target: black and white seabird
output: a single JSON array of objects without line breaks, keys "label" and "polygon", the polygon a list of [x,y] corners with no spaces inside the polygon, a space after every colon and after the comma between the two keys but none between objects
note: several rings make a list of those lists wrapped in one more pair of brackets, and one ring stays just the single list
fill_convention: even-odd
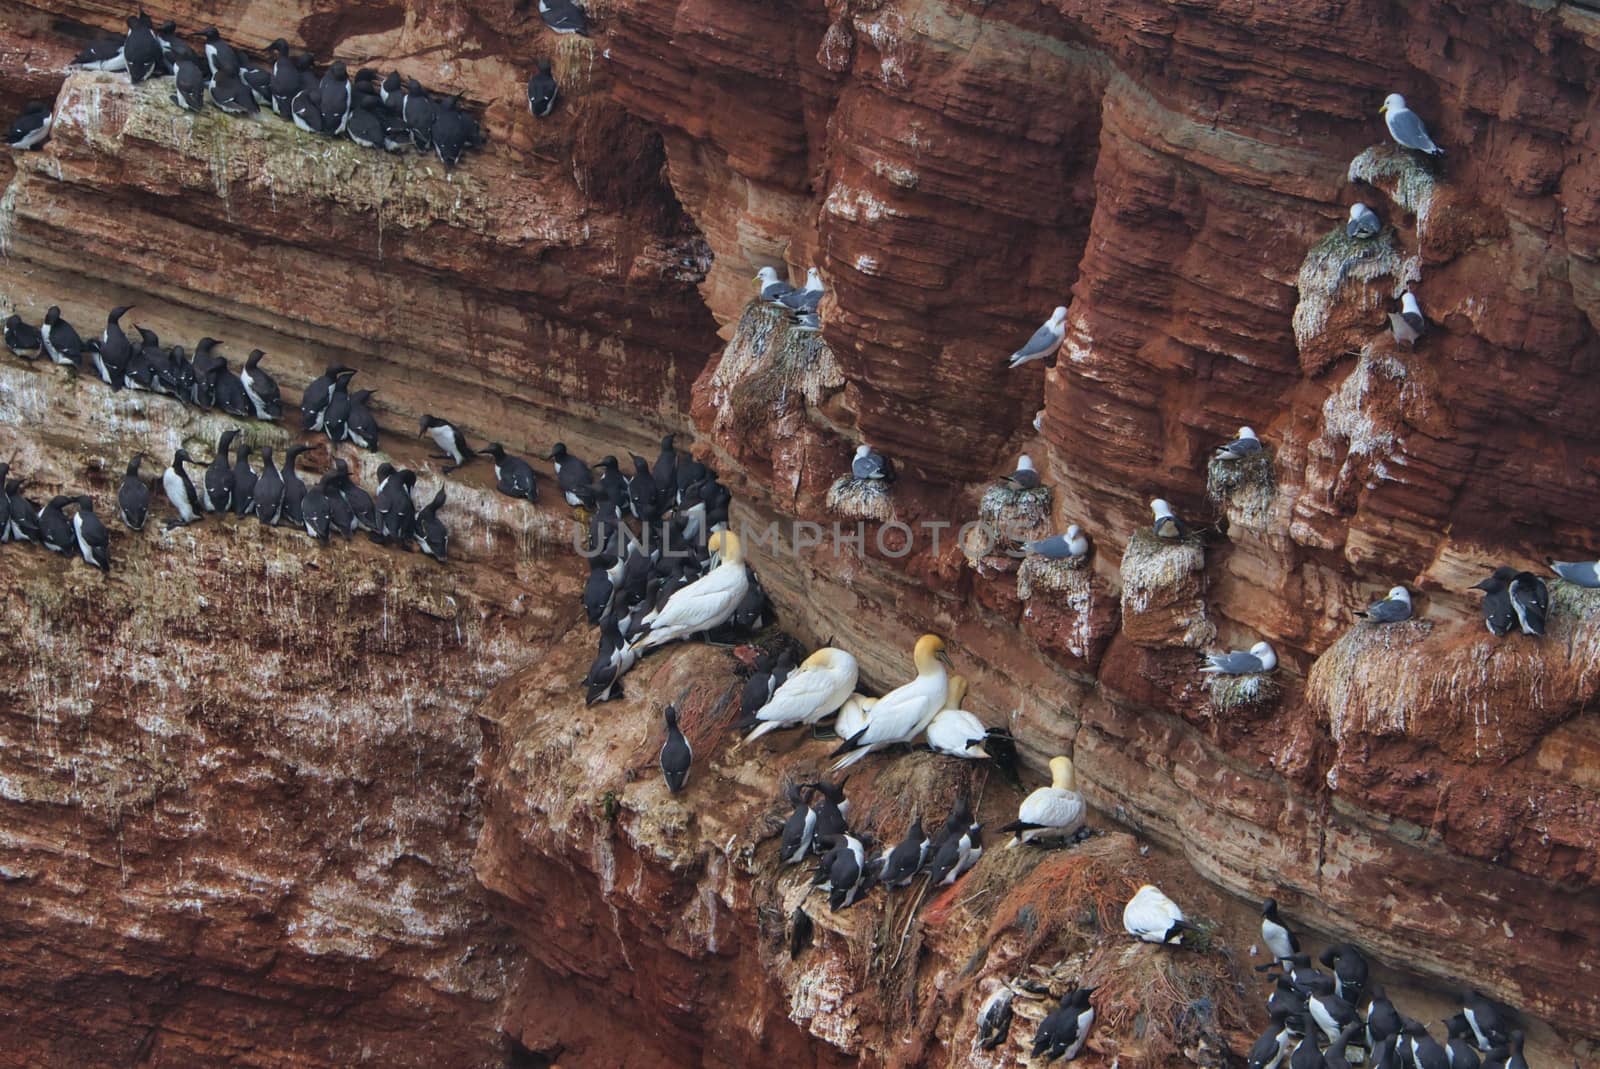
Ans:
[{"label": "black and white seabird", "polygon": [[143,453],[136,453],[128,464],[124,477],[119,487],[117,498],[119,515],[126,526],[135,531],[142,530],[147,520],[150,498],[149,488],[138,473],[144,457]]},{"label": "black and white seabird", "polygon": [[1488,577],[1473,585],[1472,589],[1484,591],[1482,611],[1486,627],[1491,634],[1501,637],[1509,634],[1519,626],[1520,618],[1513,605],[1510,589],[1511,583],[1519,574],[1516,569],[1501,565]]},{"label": "black and white seabird", "polygon": [[549,117],[557,100],[559,88],[551,70],[551,62],[547,59],[539,59],[537,63],[537,70],[530,78],[527,84],[527,95],[530,111],[537,118]]},{"label": "black and white seabird", "polygon": [[417,514],[412,492],[416,479],[415,473],[406,469],[385,471],[380,465],[376,501],[380,540],[409,549],[415,535]]},{"label": "black and white seabird", "polygon": [[871,868],[866,855],[866,843],[855,835],[846,834],[827,837],[826,842],[830,847],[819,864],[813,884],[829,890],[829,909],[834,912],[844,910],[857,903],[871,887],[873,880]]},{"label": "black and white seabird", "polygon": [[346,127],[346,134],[351,141],[365,148],[386,150],[387,122],[380,103],[375,96],[364,96],[353,105]]},{"label": "black and white seabird", "polygon": [[1277,902],[1273,897],[1263,901],[1262,910],[1261,933],[1263,943],[1273,958],[1275,963],[1287,968],[1287,961],[1300,952],[1299,942],[1296,936],[1279,915]]},{"label": "black and white seabird", "polygon": [[126,369],[132,353],[132,348],[118,320],[129,310],[127,306],[120,306],[112,309],[107,318],[107,324],[94,351],[93,361],[97,373],[103,382],[111,386],[114,391],[122,389],[125,383]]},{"label": "black and white seabird", "polygon": [[251,89],[242,81],[237,72],[214,71],[209,84],[211,99],[217,108],[227,114],[245,117],[255,117],[259,112],[259,106]]},{"label": "black and white seabird", "polygon": [[321,121],[321,131],[332,136],[342,135],[345,131],[352,105],[351,91],[346,66],[343,61],[335,60],[321,78],[318,89],[320,101]]},{"label": "black and white seabird", "polygon": [[39,541],[46,549],[65,555],[77,554],[78,549],[74,525],[62,510],[76,499],[63,495],[56,495],[38,512]]},{"label": "black and white seabird", "polygon": [[417,512],[415,520],[415,535],[418,546],[424,554],[440,562],[446,562],[448,555],[448,532],[444,524],[438,517],[438,512],[446,500],[446,491],[441,487],[430,502]]},{"label": "black and white seabird", "polygon": [[241,56],[239,79],[250,91],[259,107],[271,110],[273,101],[271,94],[271,75],[270,68],[260,66],[247,57]]},{"label": "black and white seabird", "polygon": [[1401,295],[1401,311],[1388,313],[1392,333],[1397,342],[1409,348],[1414,348],[1415,342],[1427,332],[1427,321],[1414,294],[1408,291]]},{"label": "black and white seabird", "polygon": [[420,419],[419,434],[431,437],[442,452],[431,455],[436,459],[444,459],[453,462],[442,469],[444,473],[453,472],[473,459],[476,454],[468,444],[463,432],[452,423],[425,413]]},{"label": "black and white seabird", "polygon": [[596,498],[592,474],[587,464],[568,452],[564,443],[557,442],[551,450],[550,458],[554,465],[558,484],[567,503],[573,507],[595,508]]},{"label": "black and white seabird", "polygon": [[356,525],[369,532],[377,533],[381,530],[374,498],[364,489],[355,483],[350,476],[347,462],[342,458],[338,458],[334,461],[336,478],[333,484],[350,508]]},{"label": "black and white seabird", "polygon": [[799,864],[811,853],[817,821],[817,812],[809,803],[805,795],[810,785],[795,786],[791,784],[786,787],[786,798],[792,804],[793,808],[783,827],[780,842],[780,859],[785,865]]},{"label": "black and white seabird", "polygon": [[261,349],[254,349],[249,355],[239,376],[240,382],[258,420],[275,421],[282,413],[281,397],[276,381],[259,365],[264,353]]},{"label": "black and white seabird", "polygon": [[241,444],[236,448],[236,458],[232,471],[232,501],[234,514],[241,517],[254,514],[254,491],[258,476],[250,465],[251,447]]},{"label": "black and white seabird", "polygon": [[136,84],[159,72],[163,59],[162,47],[154,32],[150,17],[142,10],[127,19],[128,32],[125,38],[123,52],[125,65],[131,82]]},{"label": "black and white seabird", "polygon": [[980,1008],[977,1027],[977,1046],[983,1050],[993,1050],[1006,1041],[1013,1019],[1012,1003],[1017,991],[1008,984],[1003,983],[989,996]]},{"label": "black and white seabird", "polygon": [[526,460],[508,454],[500,443],[496,442],[478,452],[493,458],[498,491],[507,496],[536,502],[537,493],[535,472]]},{"label": "black and white seabird", "polygon": [[415,78],[407,79],[406,89],[402,101],[401,116],[405,125],[410,132],[415,146],[419,152],[429,152],[433,143],[433,129],[438,112],[438,106]]},{"label": "black and white seabird", "polygon": [[39,148],[48,137],[52,123],[52,112],[49,104],[41,101],[34,101],[25,106],[24,111],[8,126],[7,143],[12,149],[29,150]]},{"label": "black and white seabird", "polygon": [[270,526],[277,525],[282,514],[283,483],[280,473],[273,460],[271,447],[262,447],[263,467],[257,478],[252,497],[253,510],[259,521]]},{"label": "black and white seabird", "polygon": [[1247,1069],[1277,1069],[1283,1062],[1289,1050],[1289,1045],[1296,1035],[1302,1034],[1287,1024],[1274,1023],[1254,1042],[1246,1059]]},{"label": "black and white seabird", "polygon": [[658,496],[658,511],[664,511],[676,502],[677,473],[678,461],[674,443],[675,435],[669,434],[661,439],[659,456],[652,467],[652,478],[657,488]]},{"label": "black and white seabird", "polygon": [[164,66],[169,72],[175,71],[182,62],[187,60],[199,67],[202,62],[201,56],[188,43],[178,36],[176,21],[168,20],[154,31],[162,52]]},{"label": "black and white seabird", "polygon": [[201,519],[203,505],[200,495],[184,467],[185,463],[194,463],[193,459],[184,449],[180,448],[175,453],[171,463],[163,473],[162,482],[164,492],[177,514],[177,520],[169,522],[168,527],[191,524]]},{"label": "black and white seabird", "polygon": [[127,70],[123,51],[125,40],[125,36],[106,38],[89,45],[75,55],[71,65],[87,70],[96,70],[114,72]]},{"label": "black and white seabird", "polygon": [[[1470,1027],[1467,1023],[1463,1014],[1457,1014],[1453,1017],[1445,1020],[1448,1036],[1444,1045],[1450,1069],[1480,1069],[1481,1062]],[[1347,1066],[1338,1066],[1334,1069],[1347,1069]]]},{"label": "black and white seabird", "polygon": [[853,479],[892,482],[895,477],[895,469],[891,460],[864,443],[858,446],[851,463],[851,472]]},{"label": "black and white seabird", "polygon": [[1152,532],[1159,538],[1170,540],[1181,539],[1188,534],[1188,527],[1176,514],[1167,501],[1158,498],[1151,501],[1150,505],[1153,517]]},{"label": "black and white seabird", "polygon": [[[978,862],[984,852],[981,833],[982,825],[971,820],[969,815],[964,826],[955,831],[947,831],[942,841],[937,844],[931,860],[929,886],[951,886]],[[964,800],[951,819],[966,811]]]},{"label": "black and white seabird", "polygon": [[931,840],[924,831],[921,823],[919,819],[913,821],[903,840],[884,854],[878,880],[886,887],[904,887],[909,885],[927,862],[931,846]]},{"label": "black and white seabird", "polygon": [[281,520],[291,526],[298,527],[303,525],[302,503],[307,489],[296,468],[298,457],[311,447],[303,444],[297,444],[286,449],[280,476],[283,486]]},{"label": "black and white seabird", "polygon": [[[1427,1032],[1426,1027],[1419,1021],[1407,1018],[1401,1034],[1402,1052],[1408,1045],[1410,1052],[1409,1064],[1415,1069],[1449,1069],[1449,1058],[1443,1046]],[[1315,1014],[1315,1000],[1313,1000],[1313,1014]]]},{"label": "black and white seabird", "polygon": [[82,495],[76,498],[77,509],[72,519],[73,528],[78,549],[85,562],[107,574],[110,572],[109,532],[102,522],[94,513],[92,496]]},{"label": "black and white seabird", "polygon": [[816,792],[820,799],[814,806],[816,817],[812,847],[815,853],[824,853],[829,846],[822,839],[836,839],[848,831],[846,819],[850,807],[843,790],[843,781],[837,784],[823,780],[800,785]]},{"label": "black and white seabird", "polygon": [[323,131],[321,114],[320,91],[314,87],[303,87],[290,99],[290,119],[297,128],[308,133],[319,133]]},{"label": "black and white seabird", "polygon": [[1095,1011],[1089,999],[1095,987],[1080,987],[1062,996],[1058,1007],[1042,1020],[1036,1033],[1031,1052],[1033,1058],[1043,1056],[1046,1063],[1062,1059],[1073,1061],[1082,1051],[1095,1018]]},{"label": "black and white seabird", "polygon": [[1327,1042],[1333,1042],[1345,1028],[1361,1020],[1358,1009],[1352,1003],[1330,990],[1312,994],[1308,997],[1308,1013],[1313,1022],[1322,1030]]},{"label": "black and white seabird", "polygon": [[1381,231],[1382,223],[1376,212],[1362,202],[1355,202],[1350,208],[1346,228],[1346,236],[1355,240],[1367,240],[1377,235]]},{"label": "black and white seabird", "polygon": [[1367,961],[1358,948],[1351,943],[1336,943],[1325,948],[1318,959],[1324,966],[1332,967],[1335,984],[1334,990],[1337,995],[1353,1005],[1359,1006],[1364,996],[1369,972]]},{"label": "black and white seabird", "polygon": [[[356,403],[356,394],[352,394],[348,389],[349,376],[342,376],[330,394],[327,407],[323,415],[321,429],[331,442],[336,443],[343,441],[347,435],[349,417]],[[370,391],[356,391],[360,393],[364,392],[370,397]]]},{"label": "black and white seabird", "polygon": [[308,535],[324,543],[329,540],[331,525],[331,507],[328,495],[320,483],[307,489],[301,503],[301,518],[303,526]]},{"label": "black and white seabird", "polygon": [[240,434],[235,428],[223,432],[217,444],[213,461],[208,465],[197,488],[204,510],[214,513],[228,513],[234,508],[234,478],[230,455],[231,444]]},{"label": "black and white seabird", "polygon": [[380,428],[376,417],[369,403],[374,391],[370,390],[360,390],[349,396],[348,413],[344,420],[344,439],[360,447],[369,451],[378,449]]},{"label": "black and white seabird", "polygon": [[634,466],[634,473],[626,478],[626,492],[629,511],[643,523],[653,523],[659,516],[658,505],[660,494],[651,472],[649,462],[635,453],[631,458]]},{"label": "black and white seabird", "polygon": [[20,315],[13,313],[4,320],[4,341],[9,350],[14,354],[25,359],[36,359],[43,349],[44,342],[40,331],[22,320]]},{"label": "black and white seabird", "polygon": [[1384,1041],[1399,1035],[1403,1027],[1403,1023],[1393,1003],[1387,999],[1381,986],[1372,990],[1366,1009],[1365,1018],[1366,1025],[1364,1045],[1370,1050],[1376,1050]]},{"label": "black and white seabird", "polygon": [[1513,609],[1523,634],[1534,636],[1544,636],[1549,606],[1549,597],[1547,585],[1543,579],[1527,571],[1519,571],[1510,581],[1508,591]]},{"label": "black and white seabird", "polygon": [[336,386],[342,387],[357,372],[338,364],[328,366],[322,376],[309,383],[303,392],[300,407],[302,415],[302,429],[306,431],[319,431],[323,429],[325,413]]},{"label": "black and white seabird", "polygon": [[1463,1014],[1476,1040],[1480,1050],[1486,1051],[1506,1043],[1510,1035],[1510,1023],[1504,1009],[1477,991],[1472,989],[1463,1001]]},{"label": "black and white seabird", "polygon": [[22,479],[8,479],[3,482],[8,512],[5,529],[5,541],[41,542],[42,534],[39,518],[41,510],[21,493]]},{"label": "black and white seabird", "polygon": [[272,110],[282,119],[291,119],[290,104],[302,85],[302,74],[306,65],[293,56],[287,43],[282,37],[273,41],[267,48],[273,57],[268,84]]},{"label": "black and white seabird", "polygon": [[172,99],[175,104],[186,110],[197,113],[203,110],[206,86],[206,76],[198,64],[192,60],[184,59],[177,64]]},{"label": "black and white seabird", "polygon": [[464,152],[474,144],[476,136],[476,124],[472,117],[460,109],[460,96],[438,101],[431,136],[432,148],[447,169],[458,164]]},{"label": "black and white seabird", "polygon": [[1377,624],[1389,624],[1403,622],[1411,619],[1413,612],[1413,604],[1409,590],[1403,586],[1392,587],[1385,598],[1369,604],[1365,611],[1356,611],[1355,616],[1366,618]]},{"label": "black and white seabird", "polygon": [[663,775],[670,792],[676,793],[684,789],[688,780],[693,756],[691,746],[679,727],[677,710],[674,705],[668,704],[664,713],[666,737],[659,754],[659,760]]},{"label": "black and white seabird", "polygon": [[215,26],[206,28],[199,36],[205,41],[203,49],[207,64],[214,77],[219,74],[231,75],[236,77],[240,69],[239,57],[232,47],[223,39]]},{"label": "black and white seabird", "polygon": [[41,331],[45,351],[54,363],[76,368],[80,366],[84,345],[76,330],[61,316],[59,307],[54,305],[47,309]]},{"label": "black and white seabird", "polygon": [[588,36],[587,16],[583,8],[572,0],[539,0],[539,12],[546,25],[559,34],[577,34],[583,36]]}]

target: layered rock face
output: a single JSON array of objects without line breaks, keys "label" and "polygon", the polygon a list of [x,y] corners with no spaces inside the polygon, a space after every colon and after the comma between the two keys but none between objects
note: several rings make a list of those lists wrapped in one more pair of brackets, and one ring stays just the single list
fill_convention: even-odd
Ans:
[{"label": "layered rock face", "polygon": [[[1487,637],[1465,588],[1497,564],[1592,556],[1597,533],[1591,113],[1600,18],[1575,4],[1458,5],[844,2],[817,6],[623,0],[597,7],[596,39],[552,38],[529,11],[502,2],[149,8],[258,50],[276,36],[458,92],[482,111],[491,145],[458,170],[172,108],[166,84],[79,73],[60,86],[52,144],[18,161],[0,208],[4,295],[33,319],[54,302],[86,333],[116,303],[169,339],[265,348],[290,393],[335,359],[362,368],[395,441],[427,410],[526,452],[562,439],[590,458],[684,432],[739,494],[741,522],[831,521],[826,493],[862,439],[899,461],[895,519],[953,524],[935,549],[921,527],[912,553],[781,543],[753,561],[790,631],[856,651],[871,686],[899,683],[916,633],[939,630],[973,684],[969,708],[1015,733],[1030,780],[1053,754],[1073,749],[1099,824],[1134,832],[1168,856],[1145,862],[1121,832],[1092,843],[1093,879],[1062,858],[992,869],[979,902],[934,903],[883,962],[906,906],[826,916],[814,954],[791,965],[780,943],[796,891],[762,839],[781,778],[816,770],[821,742],[729,754],[714,681],[731,662],[699,651],[651,659],[617,714],[573,703],[587,656],[559,508],[507,506],[471,471],[450,478],[465,560],[444,572],[364,545],[326,550],[252,526],[115,537],[111,594],[87,569],[5,549],[8,632],[45,635],[40,651],[6,658],[4,925],[17,1064],[426,1064],[927,1064],[973,1064],[965,1032],[985,980],[1049,957],[1136,988],[1140,962],[1111,963],[1115,918],[1068,916],[1014,946],[1022,908],[1091,884],[1107,902],[1151,874],[1184,891],[1242,958],[1253,922],[1224,895],[1274,896],[1304,925],[1370,949],[1396,989],[1477,986],[1530,1014],[1533,1049],[1554,1065],[1592,1058],[1600,1030],[1594,829],[1600,826],[1595,604],[1561,590],[1546,639]],[[218,428],[12,364],[2,445],[44,489],[83,486],[104,502],[129,451],[213,440]],[[1055,524],[1081,523],[1096,547],[1083,573],[1053,577],[963,555],[953,533],[1025,449],[1052,486]],[[99,3],[0,4],[0,100],[50,95],[74,49],[124,13]],[[807,340],[746,298],[755,267],[822,268],[824,332]],[[1140,1048],[1130,1016],[1109,1025],[1089,1056],[1152,1065],[1248,1037],[1262,1021],[1255,1011]],[[670,801],[652,774],[659,705],[696,681],[696,790]],[[868,819],[897,836],[896,790],[947,802],[982,782],[915,758],[862,777]],[[1240,703],[1200,684],[1198,650],[1260,640],[1279,652],[1275,693]],[[1448,153],[1428,164],[1388,145],[1376,105],[1402,91]],[[1003,372],[1004,358],[1060,303],[1070,331],[1056,364]],[[1423,623],[1353,631],[1349,612],[1398,582],[1417,592]],[[1158,495],[1206,531],[1182,553],[1133,543]],[[520,92],[535,55],[552,55],[567,98],[549,123],[532,122]],[[1243,481],[1207,459],[1243,423],[1266,441],[1271,462]],[[1433,323],[1413,352],[1387,337],[1383,313],[1410,287]],[[1391,227],[1368,248],[1338,237],[1356,198]],[[1016,802],[997,778],[983,789],[994,821]],[[76,1007],[101,998],[120,1008],[85,1028]],[[1005,950],[967,970],[979,935]],[[627,1022],[626,1048],[598,1011]]]}]

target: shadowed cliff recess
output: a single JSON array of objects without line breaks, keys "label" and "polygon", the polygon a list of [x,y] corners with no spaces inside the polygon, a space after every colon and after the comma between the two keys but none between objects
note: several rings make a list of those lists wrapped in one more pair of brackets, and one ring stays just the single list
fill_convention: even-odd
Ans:
[{"label": "shadowed cliff recess", "polygon": [[[1358,1065],[1563,1069],[1600,1062],[1600,658],[1597,146],[1600,13],[1580,3],[828,0],[446,0],[207,5],[0,0],[0,118],[15,120],[0,179],[0,517],[0,1066],[1041,1066],[1052,1051],[1091,1068]],[[294,447],[295,512],[211,508],[209,482]],[[298,407],[319,375],[328,390],[309,426]],[[283,389],[279,406],[256,403],[263,370]]]}]

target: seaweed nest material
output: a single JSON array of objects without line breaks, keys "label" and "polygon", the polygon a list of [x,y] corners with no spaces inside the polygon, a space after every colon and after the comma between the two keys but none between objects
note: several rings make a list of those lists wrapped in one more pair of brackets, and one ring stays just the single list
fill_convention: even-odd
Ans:
[{"label": "seaweed nest material", "polygon": [[844,475],[834,482],[827,493],[826,506],[833,513],[852,519],[868,520],[886,523],[893,519],[894,513],[889,484],[885,480],[873,479],[857,479],[850,475]]},{"label": "seaweed nest material", "polygon": [[1226,509],[1229,522],[1256,529],[1264,527],[1271,508],[1275,487],[1275,478],[1271,453],[1264,451],[1236,460],[1213,456],[1208,464],[1207,493],[1209,498]]},{"label": "seaweed nest material", "polygon": [[1034,554],[1029,554],[1023,560],[1018,572],[1018,596],[1024,600],[1031,598],[1036,590],[1064,593],[1073,607],[1087,612],[1091,595],[1092,571],[1086,567],[1089,555],[1053,560]]},{"label": "seaweed nest material", "polygon": [[1203,685],[1210,693],[1210,704],[1216,713],[1226,713],[1249,708],[1260,709],[1276,703],[1282,692],[1281,686],[1271,673],[1253,673],[1244,675],[1209,675]]}]

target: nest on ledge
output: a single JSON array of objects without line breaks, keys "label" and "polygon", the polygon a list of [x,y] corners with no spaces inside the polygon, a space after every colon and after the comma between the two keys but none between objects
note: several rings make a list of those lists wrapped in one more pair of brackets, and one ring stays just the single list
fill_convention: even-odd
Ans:
[{"label": "nest on ledge", "polygon": [[1243,675],[1213,675],[1208,677],[1203,685],[1210,693],[1210,704],[1217,713],[1226,713],[1246,708],[1262,708],[1276,703],[1283,689],[1271,673],[1256,673]]},{"label": "nest on ledge", "polygon": [[843,475],[834,482],[827,493],[826,506],[831,512],[850,519],[867,520],[886,523],[893,519],[894,513],[889,483],[884,480],[874,479],[858,479],[850,475]]},{"label": "nest on ledge", "polygon": [[1236,460],[1213,456],[1208,463],[1207,494],[1211,500],[1226,509],[1231,522],[1254,528],[1263,528],[1269,514],[1275,489],[1275,478],[1271,454],[1264,451]]},{"label": "nest on ledge", "polygon": [[1023,559],[1018,572],[1017,591],[1020,599],[1029,600],[1036,590],[1066,594],[1069,601],[1075,604],[1082,599],[1086,608],[1092,585],[1092,572],[1087,566],[1089,555],[1054,560],[1030,553]]},{"label": "nest on ledge", "polygon": [[1120,565],[1125,600],[1134,613],[1149,609],[1153,592],[1173,589],[1188,576],[1203,571],[1205,562],[1203,543],[1198,535],[1192,533],[1180,539],[1162,539],[1147,528],[1141,526],[1130,537]]},{"label": "nest on ledge", "polygon": [[1053,493],[1049,487],[1042,486],[1027,490],[1018,490],[1002,482],[990,486],[985,492],[980,502],[979,515],[981,521],[994,530],[1001,542],[1011,541],[1017,543],[1047,537],[1050,533]]},{"label": "nest on ledge", "polygon": [[1550,597],[1551,615],[1565,615],[1581,620],[1587,620],[1600,614],[1600,589],[1589,589],[1559,578],[1550,581],[1547,585]]}]

